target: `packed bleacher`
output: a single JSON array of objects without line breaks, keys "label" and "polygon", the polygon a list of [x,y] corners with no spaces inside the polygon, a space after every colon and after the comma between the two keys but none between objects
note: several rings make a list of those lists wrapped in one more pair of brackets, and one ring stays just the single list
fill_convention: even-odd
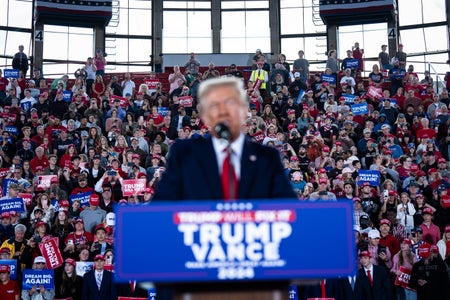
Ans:
[{"label": "packed bleacher", "polygon": [[[13,60],[13,68],[19,70],[18,78],[0,76],[1,129],[0,160],[1,193],[0,260],[15,260],[17,284],[10,289],[20,291],[22,299],[83,299],[88,288],[82,277],[93,264],[112,271],[115,226],[114,205],[149,204],[162,176],[171,145],[179,139],[201,139],[210,136],[210,129],[203,125],[198,108],[197,90],[201,82],[218,76],[234,76],[241,78],[248,94],[248,118],[241,128],[248,138],[278,150],[287,176],[300,201],[352,201],[354,206],[354,229],[358,252],[386,270],[392,285],[391,299],[441,299],[449,292],[450,237],[449,153],[450,149],[448,77],[447,88],[437,92],[429,75],[419,76],[400,47],[394,57],[387,56],[385,45],[367,77],[363,76],[364,68],[363,51],[356,45],[343,60],[337,59],[335,50],[330,51],[325,70],[311,73],[304,51],[290,65],[283,54],[270,63],[260,51],[255,52],[252,66],[221,66],[219,61],[203,67],[192,52],[184,66],[166,67],[163,73],[105,73],[106,61],[100,50],[71,76],[48,79],[37,69],[27,77],[28,67],[22,60]],[[30,288],[21,286],[23,270],[55,268],[55,288],[49,289],[36,285]],[[131,286],[113,285],[110,297],[137,295],[132,282]],[[52,245],[62,253],[57,267],[49,265],[48,245]],[[320,287],[309,286],[299,289],[303,296],[315,297]],[[144,181],[142,188],[131,191],[124,186]],[[12,269],[0,263],[0,280]],[[405,275],[412,277],[406,285],[396,282]]]}]

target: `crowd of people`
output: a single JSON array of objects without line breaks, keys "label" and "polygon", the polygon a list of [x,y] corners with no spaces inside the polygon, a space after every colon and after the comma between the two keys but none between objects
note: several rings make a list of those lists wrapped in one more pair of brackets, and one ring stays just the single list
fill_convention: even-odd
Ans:
[{"label": "crowd of people", "polygon": [[[259,143],[278,149],[286,174],[299,201],[352,201],[354,206],[354,227],[361,269],[379,266],[387,276],[386,286],[388,299],[442,299],[448,292],[448,269],[450,265],[449,159],[450,143],[448,90],[435,91],[430,75],[419,76],[408,62],[402,44],[392,59],[386,52],[386,45],[382,45],[378,64],[374,64],[367,79],[362,77],[364,52],[357,42],[344,60],[339,60],[331,49],[324,72],[311,72],[304,51],[298,51],[299,57],[290,64],[282,53],[272,62],[259,50],[254,54],[252,69],[248,76],[233,64],[222,75],[212,62],[204,73],[200,73],[200,63],[192,52],[184,68],[176,66],[168,77],[169,87],[158,81],[156,73],[150,73],[147,81],[138,86],[128,72],[121,82],[116,74],[105,81],[105,58],[101,50],[75,73],[75,81],[71,85],[68,74],[49,82],[37,68],[27,80],[21,46],[18,78],[4,78],[0,70],[1,137],[0,142],[1,200],[18,198],[23,193],[32,195],[25,212],[8,211],[1,214],[0,239],[0,259],[16,259],[20,270],[48,267],[38,245],[56,236],[65,263],[57,269],[54,291],[35,286],[30,290],[20,290],[20,282],[8,285],[10,268],[0,264],[0,296],[5,286],[16,291],[25,299],[49,299],[55,298],[93,299],[103,292],[112,300],[118,295],[138,295],[137,285],[114,285],[106,266],[113,264],[114,205],[149,203],[161,177],[171,145],[179,139],[200,139],[210,135],[210,129],[201,122],[197,105],[197,90],[202,81],[221,76],[234,76],[243,79],[248,95],[248,118],[241,128],[247,137]],[[124,197],[122,190],[123,179],[143,179],[147,182],[144,192]],[[75,271],[76,261],[94,261],[94,269],[82,278]],[[394,285],[396,278],[404,273],[410,275],[409,286]],[[85,192],[91,194],[88,203],[70,199]],[[45,175],[55,175],[44,189],[39,178]],[[102,290],[96,281],[98,274],[103,274]]]}]

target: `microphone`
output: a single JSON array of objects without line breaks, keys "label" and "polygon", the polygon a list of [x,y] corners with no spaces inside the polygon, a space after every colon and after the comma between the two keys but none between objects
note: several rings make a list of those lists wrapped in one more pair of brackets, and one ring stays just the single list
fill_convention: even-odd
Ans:
[{"label": "microphone", "polygon": [[218,124],[214,126],[214,130],[217,134],[219,138],[225,139],[226,141],[230,142],[231,138],[231,133],[229,128],[226,124],[222,123],[218,123]]}]

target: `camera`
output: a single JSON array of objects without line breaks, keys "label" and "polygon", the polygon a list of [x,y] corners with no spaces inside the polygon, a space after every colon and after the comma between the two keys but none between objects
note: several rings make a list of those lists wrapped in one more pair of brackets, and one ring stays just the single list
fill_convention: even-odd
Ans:
[{"label": "camera", "polygon": [[114,176],[118,173],[116,171],[112,170],[111,170],[107,172],[107,175],[110,176]]},{"label": "camera", "polygon": [[38,234],[34,234],[32,238],[32,241],[36,243],[40,243],[42,241],[42,237]]}]

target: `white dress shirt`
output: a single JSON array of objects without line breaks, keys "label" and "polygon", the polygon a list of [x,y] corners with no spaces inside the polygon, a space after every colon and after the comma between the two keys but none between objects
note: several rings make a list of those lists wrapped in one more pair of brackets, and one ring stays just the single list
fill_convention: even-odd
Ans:
[{"label": "white dress shirt", "polygon": [[[240,179],[241,167],[241,160],[243,149],[245,138],[242,132],[237,139],[230,145],[232,150],[231,159],[236,175],[237,179]],[[223,139],[215,138],[217,137],[212,137],[213,146],[216,156],[219,172],[221,175],[223,163],[227,155],[226,149],[229,143]]]}]

